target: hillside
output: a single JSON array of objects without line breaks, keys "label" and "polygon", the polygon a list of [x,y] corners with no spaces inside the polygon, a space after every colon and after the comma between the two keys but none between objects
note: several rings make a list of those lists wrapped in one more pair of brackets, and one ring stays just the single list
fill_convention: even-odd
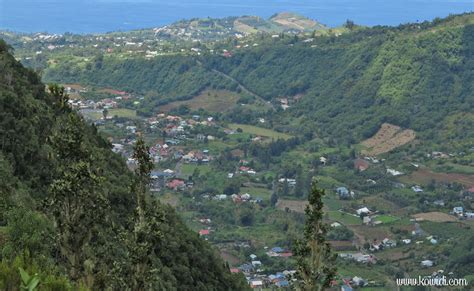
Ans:
[{"label": "hillside", "polygon": [[250,35],[258,33],[292,33],[297,34],[329,29],[316,21],[295,13],[286,12],[276,14],[268,19],[256,16],[249,16],[231,17],[220,19],[212,19],[214,18],[185,20],[160,28],[154,29],[156,37],[168,37],[174,39],[194,39],[217,40],[223,40],[228,37]]},{"label": "hillside", "polygon": [[171,207],[162,205],[150,196],[146,210],[145,232],[137,232],[135,208],[140,209],[135,198],[137,178],[127,168],[122,158],[112,152],[110,143],[98,134],[96,128],[85,124],[81,117],[64,105],[65,95],[59,90],[53,88],[47,93],[37,74],[25,68],[13,58],[7,45],[0,40],[0,130],[2,138],[0,153],[0,255],[0,290],[19,290],[20,282],[19,266],[39,280],[38,290],[78,290],[101,290],[110,289],[121,290],[134,289],[185,290],[241,290],[246,288],[244,279],[231,274],[212,248],[184,225]]},{"label": "hillside", "polygon": [[[49,67],[44,74],[44,79],[60,82],[81,82],[92,85],[113,86],[145,94],[151,90],[158,92],[151,102],[144,102],[147,111],[160,109],[157,105],[176,100],[190,99],[208,87],[222,89],[237,90],[239,84],[257,96],[262,97],[280,107],[280,98],[288,99],[289,109],[272,116],[275,126],[287,131],[317,132],[334,138],[344,143],[353,143],[371,137],[384,122],[416,131],[420,140],[443,141],[449,131],[449,143],[445,146],[464,147],[472,141],[472,112],[468,109],[473,107],[473,50],[474,14],[464,14],[430,22],[392,27],[356,28],[339,36],[299,37],[284,35],[279,38],[261,36],[258,40],[251,38],[216,44],[215,50],[224,49],[229,52],[226,57],[218,53],[193,56],[165,56],[146,61],[139,58],[120,59],[110,56],[103,62],[79,67],[70,61]],[[256,122],[258,116],[252,116],[247,122]],[[276,16],[271,19],[282,19]]]}]

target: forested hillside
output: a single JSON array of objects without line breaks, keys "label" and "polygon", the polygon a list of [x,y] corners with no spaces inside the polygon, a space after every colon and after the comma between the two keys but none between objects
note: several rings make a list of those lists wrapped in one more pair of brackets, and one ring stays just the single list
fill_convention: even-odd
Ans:
[{"label": "forested hillside", "polygon": [[[38,290],[104,290],[108,289],[121,290],[176,290],[179,285],[179,290],[240,290],[246,288],[244,279],[231,274],[211,247],[183,224],[171,207],[162,205],[147,194],[145,173],[138,170],[132,175],[121,158],[112,152],[110,143],[98,134],[96,128],[85,124],[80,116],[67,107],[67,97],[60,87],[52,86],[46,91],[37,74],[25,68],[12,57],[10,48],[0,40],[0,250],[0,290],[16,290],[38,281]],[[25,270],[34,280],[20,279],[20,269]],[[138,145],[136,150],[141,153],[146,166],[146,148]]]},{"label": "forested hillside", "polygon": [[[151,60],[137,59],[122,60],[112,57],[94,59],[88,65],[77,66],[72,63],[57,64],[45,70],[44,78],[48,80],[70,82],[75,81],[103,86],[113,86],[143,93],[157,92],[149,95],[155,101],[146,103],[150,110],[160,111],[158,106],[174,99],[191,98],[208,86],[236,90],[236,84],[216,74],[216,70],[229,75],[248,89],[279,105],[279,98],[289,98],[290,109],[273,115],[274,125],[286,131],[301,130],[316,131],[345,143],[353,143],[373,135],[384,122],[415,130],[421,139],[429,141],[449,140],[452,147],[463,146],[473,139],[472,131],[466,131],[473,126],[473,79],[474,17],[472,13],[416,24],[409,24],[396,27],[382,27],[366,28],[351,26],[351,31],[338,36],[297,36],[281,35],[277,38],[263,35],[250,40],[234,41],[217,45],[216,49],[227,49],[232,55],[208,54],[193,57],[163,56]],[[245,42],[255,45],[246,48]]]}]

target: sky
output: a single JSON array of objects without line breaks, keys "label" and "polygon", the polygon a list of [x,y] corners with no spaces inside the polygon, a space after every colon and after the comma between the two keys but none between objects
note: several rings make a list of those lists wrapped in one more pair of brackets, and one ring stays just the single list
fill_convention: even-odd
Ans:
[{"label": "sky", "polygon": [[156,27],[162,26],[183,19],[199,17],[220,17],[246,15],[255,15],[263,17],[268,17],[275,13],[286,11],[296,12],[321,22],[332,27],[340,25],[349,18],[359,24],[371,26],[376,25],[397,25],[403,23],[430,20],[436,17],[444,17],[448,15],[474,11],[474,0],[183,0],[37,0],[0,0],[0,29],[5,29],[23,32],[40,32],[62,33],[66,32],[81,33],[90,33]]}]

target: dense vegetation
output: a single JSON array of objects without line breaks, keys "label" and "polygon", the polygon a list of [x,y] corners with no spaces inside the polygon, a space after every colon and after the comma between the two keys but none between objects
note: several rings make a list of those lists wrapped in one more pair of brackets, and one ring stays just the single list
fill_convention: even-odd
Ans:
[{"label": "dense vegetation", "polygon": [[[7,45],[0,40],[0,133],[1,137],[0,158],[0,290],[19,290],[22,283],[25,287],[28,283],[20,280],[20,267],[24,270],[38,281],[40,290],[112,289],[123,290],[165,289],[196,290],[238,290],[246,288],[241,278],[230,274],[224,264],[206,242],[187,229],[171,207],[162,205],[148,196],[142,172],[130,173],[121,158],[110,151],[111,145],[97,133],[96,127],[85,124],[80,117],[67,106],[67,96],[60,87],[52,86],[46,91],[37,74],[25,68],[13,58]],[[146,197],[147,204],[142,204],[136,197]],[[148,150],[141,148],[142,156]]]}]

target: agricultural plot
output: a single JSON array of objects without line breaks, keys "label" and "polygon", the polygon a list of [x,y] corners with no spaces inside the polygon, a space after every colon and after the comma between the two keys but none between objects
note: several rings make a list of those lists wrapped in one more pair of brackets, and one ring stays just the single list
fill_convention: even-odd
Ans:
[{"label": "agricultural plot", "polygon": [[189,100],[172,102],[166,105],[159,107],[160,111],[168,112],[173,109],[175,109],[183,105],[188,106],[192,110],[196,110],[203,109],[210,112],[221,112],[226,111],[230,109],[235,106],[240,97],[238,94],[230,91],[222,90],[205,90],[197,96]]},{"label": "agricultural plot", "polygon": [[237,130],[239,127],[245,133],[251,134],[253,135],[266,137],[274,139],[286,139],[284,140],[291,138],[292,136],[288,134],[279,132],[269,129],[259,127],[250,125],[240,124],[236,124],[234,123],[229,125],[230,129]]},{"label": "agricultural plot", "polygon": [[416,136],[415,132],[412,130],[401,130],[401,128],[397,126],[386,123],[383,123],[379,131],[372,137],[362,142],[362,145],[367,148],[360,152],[365,155],[378,155],[389,152],[414,140]]},{"label": "agricultural plot", "polygon": [[424,168],[425,169],[420,169],[414,172],[407,176],[401,177],[400,180],[407,183],[427,184],[434,180],[438,182],[449,183],[456,182],[464,185],[468,187],[474,187],[474,175],[461,174],[453,173],[436,173]]},{"label": "agricultural plot", "polygon": [[457,220],[454,216],[441,212],[429,212],[425,213],[419,213],[412,216],[415,218],[421,221],[442,222],[456,222]]}]

